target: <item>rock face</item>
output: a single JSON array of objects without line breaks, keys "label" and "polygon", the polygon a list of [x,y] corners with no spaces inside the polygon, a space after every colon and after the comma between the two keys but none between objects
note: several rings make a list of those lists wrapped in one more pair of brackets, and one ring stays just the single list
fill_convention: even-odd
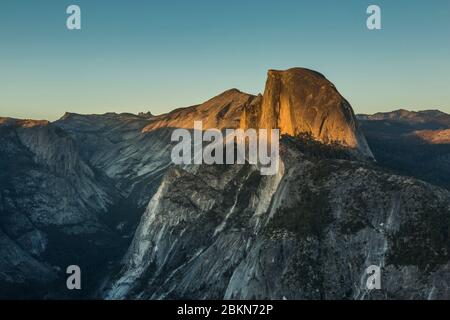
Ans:
[{"label": "rock face", "polygon": [[417,137],[428,143],[435,144],[450,144],[450,129],[446,129],[444,130],[424,130],[414,131],[412,135]]},{"label": "rock face", "polygon": [[[416,180],[387,173],[367,162],[331,158],[314,150],[304,149],[303,143],[286,137],[282,142],[282,165],[276,176],[261,176],[254,167],[247,165],[222,167],[218,166],[171,168],[146,209],[131,245],[123,260],[123,268],[105,291],[104,297],[116,299],[374,299],[450,299],[449,227],[450,223],[450,194],[446,191]],[[367,269],[371,264],[382,268],[382,289],[371,291],[366,289]]]},{"label": "rock face", "polygon": [[[88,286],[81,297],[147,299],[201,298],[236,299],[262,298],[287,299],[450,299],[450,195],[448,191],[415,179],[395,174],[368,160],[371,154],[360,131],[350,106],[323,76],[310,70],[296,68],[285,71],[270,71],[264,95],[254,96],[232,89],[202,104],[157,116],[147,113],[138,115],[128,114],[81,115],[69,113],[55,122],[0,118],[0,294],[0,298],[71,298],[65,287],[65,268],[72,264],[81,265]],[[284,135],[280,144],[281,164],[276,175],[264,176],[252,165],[173,166],[170,159],[171,133],[174,128],[192,128],[194,120],[202,120],[205,128],[280,128]],[[366,268],[371,265],[381,266],[382,290],[366,291]]]},{"label": "rock face", "polygon": [[149,132],[161,128],[193,128],[194,121],[202,121],[204,129],[216,128],[220,129],[227,128],[237,128],[240,126],[241,116],[245,109],[254,105],[260,108],[261,96],[257,97],[249,94],[244,93],[236,89],[230,89],[202,104],[186,108],[178,109],[166,114],[154,118],[143,130],[143,132]]},{"label": "rock face", "polygon": [[0,217],[0,286],[0,298],[41,298],[47,295],[51,296],[59,292],[62,297],[70,296],[69,292],[64,292],[65,286],[64,282],[65,270],[68,265],[77,264],[86,270],[86,289],[93,285],[91,272],[104,265],[107,260],[116,255],[116,246],[120,241],[120,234],[109,228],[105,214],[118,197],[117,191],[109,186],[109,179],[97,171],[82,159],[75,141],[65,132],[56,126],[45,121],[19,120],[2,118],[0,122]]},{"label": "rock face", "polygon": [[154,118],[142,131],[148,132],[161,128],[193,128],[194,121],[203,120],[203,129],[216,128],[251,128],[280,129],[280,133],[293,136],[307,134],[313,138],[326,144],[336,143],[348,148],[368,158],[373,157],[364,136],[359,129],[356,118],[350,105],[339,93],[333,84],[318,72],[301,68],[295,68],[284,71],[269,70],[264,95],[255,96],[243,93],[236,89],[229,90],[200,105],[176,110]]},{"label": "rock face", "polygon": [[142,132],[153,117],[124,114],[109,113],[102,115],[83,115],[67,113],[64,117],[54,123],[73,137],[84,159],[101,172],[108,176],[125,201],[124,205],[134,207],[139,210],[143,210],[158,186],[165,171],[170,164],[170,154],[171,146],[170,141],[171,129],[161,128],[148,132]]},{"label": "rock face", "polygon": [[[372,156],[365,139],[358,127],[356,118],[350,105],[339,93],[333,84],[322,75],[314,71],[300,68],[295,68],[284,71],[269,70],[268,76],[259,115],[255,117],[259,128],[279,128],[282,134],[294,136],[305,133],[309,134],[314,138],[324,143],[336,142],[359,152],[368,157]],[[253,121],[247,121],[246,126],[251,126]]]}]

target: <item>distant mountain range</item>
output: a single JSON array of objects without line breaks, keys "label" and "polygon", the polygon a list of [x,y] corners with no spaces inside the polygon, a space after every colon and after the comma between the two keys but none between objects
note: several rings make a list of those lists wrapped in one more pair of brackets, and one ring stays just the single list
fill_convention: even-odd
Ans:
[{"label": "distant mountain range", "polygon": [[361,114],[357,116],[359,120],[384,121],[395,121],[416,126],[417,128],[434,130],[449,128],[450,126],[450,115],[438,110],[428,110],[415,112],[401,109],[395,111],[389,112],[380,113],[376,113],[372,115]]},{"label": "distant mountain range", "polygon": [[[150,113],[89,115],[69,113],[54,122],[0,118],[0,298],[57,299],[62,298],[159,299],[450,299],[450,181],[450,148],[446,140],[450,116],[440,111],[410,112],[403,110],[380,114],[355,116],[350,105],[321,73],[301,68],[283,71],[269,70],[264,94],[253,96],[233,88],[199,105],[155,116]],[[263,177],[254,165],[200,165],[174,166],[170,159],[172,130],[176,128],[192,128],[194,120],[202,120],[205,128],[278,128],[283,134],[280,144],[281,165],[276,175]],[[66,267],[72,264],[80,265],[83,277],[83,291],[66,290]],[[382,289],[369,291],[366,286],[366,268],[372,265],[381,266]]]},{"label": "distant mountain range", "polygon": [[383,113],[377,113],[373,115],[358,115],[360,125],[378,162],[383,166],[393,169],[403,174],[416,177],[450,189],[450,139],[450,115],[437,110],[414,112],[403,110],[398,110],[393,112]]}]

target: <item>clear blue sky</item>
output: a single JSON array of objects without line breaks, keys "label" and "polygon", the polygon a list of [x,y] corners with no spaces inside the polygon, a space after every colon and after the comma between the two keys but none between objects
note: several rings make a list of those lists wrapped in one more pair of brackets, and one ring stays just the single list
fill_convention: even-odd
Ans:
[{"label": "clear blue sky", "polygon": [[[404,108],[415,110],[435,107],[450,113],[450,0],[387,0],[383,1],[345,0],[308,1],[294,0],[166,0],[162,1],[126,0],[40,0],[0,0],[0,116],[57,120],[66,111],[82,113],[127,112],[150,111],[157,114],[176,108],[200,103],[232,87],[254,94],[263,92],[267,69],[282,69],[298,66],[314,69],[325,74],[351,103],[356,112],[373,112]],[[382,31],[369,31],[366,27],[366,10],[369,4],[378,4],[382,10]],[[66,7],[77,3],[82,9],[82,31],[66,30]]]}]

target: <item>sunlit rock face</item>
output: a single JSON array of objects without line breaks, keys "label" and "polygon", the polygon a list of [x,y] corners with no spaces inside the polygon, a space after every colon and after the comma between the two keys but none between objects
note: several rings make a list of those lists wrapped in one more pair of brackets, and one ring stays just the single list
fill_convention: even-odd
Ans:
[{"label": "sunlit rock face", "polygon": [[203,129],[207,129],[216,128],[220,129],[229,128],[238,128],[240,125],[240,119],[244,111],[248,106],[255,105],[260,106],[260,98],[240,91],[236,89],[230,89],[220,94],[201,104],[185,108],[176,109],[171,112],[153,118],[147,126],[143,130],[143,132],[149,132],[163,128],[181,128],[192,129],[194,125],[194,121],[202,121]]},{"label": "sunlit rock face", "polygon": [[358,127],[355,115],[350,105],[339,93],[333,84],[318,72],[302,68],[293,68],[285,71],[269,70],[264,94],[255,96],[233,89],[226,91],[202,104],[186,108],[177,109],[169,113],[152,118],[142,132],[148,132],[163,128],[187,128],[192,129],[195,121],[203,121],[203,129],[216,128],[220,129],[229,128],[280,129],[282,134],[294,136],[301,134],[309,134],[315,139],[326,144],[336,143],[372,159],[372,154],[363,135]]},{"label": "sunlit rock face", "polygon": [[247,112],[246,117],[243,121],[245,127],[257,123],[259,128],[279,128],[282,134],[294,136],[305,133],[324,143],[337,143],[356,150],[366,156],[373,157],[364,137],[358,128],[356,118],[350,105],[339,93],[333,84],[321,74],[311,70],[300,68],[295,68],[284,71],[269,70],[264,94],[262,100],[261,109]]},{"label": "sunlit rock face", "polygon": [[414,131],[412,135],[417,137],[425,142],[433,144],[449,144],[450,142],[450,129],[447,129],[443,130],[424,130]]},{"label": "sunlit rock face", "polygon": [[[321,74],[305,69],[293,69],[286,71],[270,71],[264,95],[249,95],[233,88],[199,105],[156,116],[145,114],[66,115],[55,123],[0,118],[0,204],[0,298],[67,298],[65,267],[77,263],[82,269],[84,287],[79,297],[128,299],[450,299],[450,195],[448,191],[410,177],[404,177],[382,167],[385,163],[373,147],[378,163],[349,155],[345,146],[360,154],[371,155],[359,130],[351,106]],[[203,120],[203,128],[280,128],[283,134],[280,140],[280,166],[275,175],[263,176],[255,165],[202,165],[176,166],[170,161],[172,128],[192,128],[194,120]],[[385,145],[389,137],[421,129],[444,130],[444,114],[434,113],[438,121],[428,113],[433,125],[420,121],[420,126],[406,131],[391,122],[366,123],[368,141],[376,135]],[[446,178],[447,157],[440,149],[430,156],[434,175]],[[366,290],[367,266],[381,266],[381,290]],[[397,139],[394,145],[416,162],[423,162],[422,149],[398,148],[405,140]],[[319,142],[301,136],[308,133]],[[418,176],[418,170],[412,170],[411,176]]]}]

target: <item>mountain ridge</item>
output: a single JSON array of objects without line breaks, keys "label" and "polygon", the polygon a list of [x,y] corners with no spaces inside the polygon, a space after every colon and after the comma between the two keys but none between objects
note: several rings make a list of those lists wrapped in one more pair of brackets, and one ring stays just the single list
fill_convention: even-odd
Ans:
[{"label": "mountain ridge", "polygon": [[357,117],[359,120],[376,121],[396,121],[408,123],[418,125],[423,125],[422,128],[425,129],[444,129],[450,127],[450,115],[444,112],[437,109],[432,109],[417,111],[411,111],[404,109],[400,109],[387,112],[380,112],[373,114],[358,114]]},{"label": "mountain ridge", "polygon": [[450,182],[447,178],[450,174],[450,141],[448,131],[450,127],[450,114],[437,110],[428,110],[415,112],[402,109],[386,113],[377,113],[373,115],[358,115],[359,123],[376,158],[380,165],[397,171],[402,174],[416,177],[437,185],[450,189]]},{"label": "mountain ridge", "polygon": [[[322,74],[309,70],[296,68],[285,71],[270,71],[264,95],[250,95],[233,88],[201,104],[176,110],[164,115],[117,113],[86,115],[67,113],[60,119],[51,123],[0,119],[0,164],[8,169],[0,172],[0,284],[3,288],[0,297],[73,297],[65,288],[64,266],[76,263],[86,270],[89,284],[81,297],[124,299],[402,299],[444,299],[450,297],[450,191],[385,168],[377,146],[375,153],[378,163],[348,153],[366,135],[379,137],[379,123],[393,129],[382,136],[388,138],[418,126],[402,122],[400,128],[391,125],[394,121],[358,121],[348,103]],[[285,134],[280,138],[280,169],[274,176],[262,176],[254,165],[204,165],[176,166],[171,163],[171,134],[177,126],[191,127],[194,120],[205,120],[205,127],[234,128],[280,128]],[[376,264],[382,268],[382,290],[369,291],[365,288],[366,267]],[[437,162],[448,163],[445,153],[432,156]],[[411,176],[422,177],[415,166]]]}]

